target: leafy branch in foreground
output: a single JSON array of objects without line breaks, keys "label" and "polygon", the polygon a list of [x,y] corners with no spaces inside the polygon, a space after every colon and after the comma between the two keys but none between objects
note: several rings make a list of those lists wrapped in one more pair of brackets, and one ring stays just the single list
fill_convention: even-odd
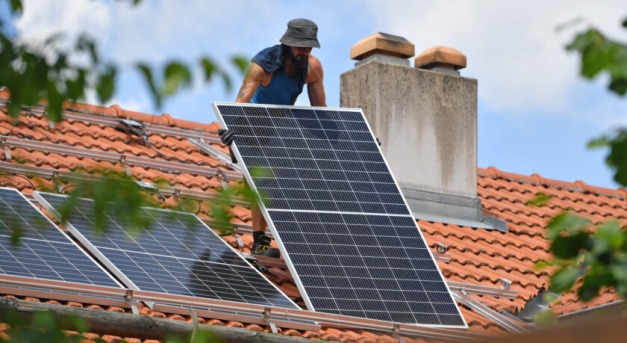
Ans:
[{"label": "leafy branch in foreground", "polygon": [[[551,266],[555,269],[551,276],[551,291],[562,293],[575,289],[580,299],[585,301],[593,299],[606,287],[614,289],[621,298],[627,297],[627,228],[616,219],[594,226],[589,220],[572,213],[562,212],[550,220],[546,228],[550,245],[549,252],[553,255],[549,260],[536,263],[539,268]],[[580,75],[591,80],[601,74],[607,74],[609,78],[608,90],[620,96],[627,94],[627,44],[607,38],[594,27],[578,34],[565,48],[579,53],[581,60]],[[627,186],[627,129],[621,127],[612,134],[605,135],[589,142],[588,146],[592,148],[601,147],[609,147],[609,152],[605,162],[614,170],[614,180],[623,186]],[[536,198],[528,202],[528,206],[544,206],[550,201],[550,197],[541,194]],[[627,18],[622,23],[623,28],[627,28]]]},{"label": "leafy branch in foreground", "polygon": [[588,147],[590,148],[609,147],[609,152],[606,158],[606,164],[615,170],[614,176],[614,180],[623,186],[627,186],[627,127],[616,131],[615,133],[599,137],[589,142]]},{"label": "leafy branch in foreground", "polygon": [[65,318],[66,323],[62,323],[55,315],[50,312],[44,311],[35,313],[30,320],[26,320],[20,317],[17,311],[9,311],[1,316],[6,318],[7,330],[5,331],[6,337],[0,336],[0,342],[49,342],[54,343],[79,342],[84,339],[80,334],[76,335],[69,335],[60,327],[70,327],[79,333],[85,332],[89,329],[86,321],[78,317]]},{"label": "leafy branch in foreground", "polygon": [[[73,102],[85,99],[87,92],[94,90],[101,104],[111,100],[116,91],[116,81],[121,68],[113,62],[104,61],[96,41],[83,33],[70,49],[59,49],[64,36],[60,34],[50,36],[38,42],[21,42],[7,33],[5,22],[0,19],[0,65],[0,87],[4,87],[10,91],[11,101],[8,106],[8,112],[13,119],[17,119],[23,106],[31,106],[45,100],[48,104],[46,114],[50,120],[57,122],[62,119],[62,111],[67,101]],[[193,81],[193,65],[179,61],[168,61],[161,71],[144,62],[136,62],[134,68],[142,77],[155,106],[160,109],[165,99],[192,85]],[[222,79],[227,90],[232,88],[231,78],[228,72],[213,60],[207,57],[199,57],[195,66],[202,70],[204,82],[212,82],[217,76]],[[235,56],[230,59],[230,63],[243,74],[249,65],[247,59],[241,56]],[[10,9],[13,17],[19,16],[23,11],[22,1],[18,0],[11,0]],[[142,0],[132,0],[134,6]]]},{"label": "leafy branch in foreground", "polygon": [[[107,215],[112,215],[121,223],[125,225],[131,233],[140,231],[150,226],[151,222],[149,218],[144,215],[142,207],[153,207],[157,205],[156,200],[131,177],[125,173],[110,171],[99,171],[91,173],[92,177],[97,174],[97,178],[82,178],[79,173],[67,179],[73,182],[73,188],[69,193],[67,200],[62,207],[58,209],[62,224],[66,224],[71,217],[73,212],[77,210],[81,198],[89,198],[93,200],[93,212],[89,214],[93,222],[93,229],[97,232],[105,232],[107,223]],[[62,179],[55,179],[55,183],[59,184]]]},{"label": "leafy branch in foreground", "polygon": [[[619,41],[608,38],[596,28],[590,28],[578,34],[567,46],[565,50],[579,53],[580,59],[580,75],[588,79],[593,79],[604,73],[609,76],[608,90],[620,96],[627,94],[627,44]],[[609,152],[606,161],[609,167],[615,171],[614,180],[623,186],[627,186],[627,129],[618,129],[614,134],[605,135],[589,142],[589,147],[609,147]],[[627,30],[627,17],[622,22],[622,27]]]},{"label": "leafy branch in foreground", "polygon": [[[234,227],[231,222],[232,216],[232,207],[238,199],[250,205],[251,207],[258,206],[259,201],[265,202],[269,201],[264,194],[258,194],[248,186],[244,181],[240,182],[233,182],[230,184],[225,184],[219,190],[215,199],[211,201],[210,214],[213,219],[212,228],[218,230],[222,236],[230,235],[234,233]],[[263,168],[251,168],[250,172],[254,179],[262,179],[268,176],[270,171]]]},{"label": "leafy branch in foreground", "polygon": [[591,225],[590,221],[580,216],[564,212],[554,217],[547,226],[548,237],[551,242],[549,250],[553,255],[550,260],[541,264],[556,267],[555,271],[551,277],[551,290],[560,293],[568,291],[575,287],[579,298],[585,301],[591,300],[600,293],[603,287],[614,288],[621,297],[627,297],[627,230],[616,220],[611,220],[595,227]]}]

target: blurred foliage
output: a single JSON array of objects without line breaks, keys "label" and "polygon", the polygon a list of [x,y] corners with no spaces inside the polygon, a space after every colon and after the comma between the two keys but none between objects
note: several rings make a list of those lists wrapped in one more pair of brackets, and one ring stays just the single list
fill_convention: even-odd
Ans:
[{"label": "blurred foliage", "polygon": [[[42,38],[39,42],[23,42],[12,35],[10,24],[26,10],[20,0],[7,0],[9,15],[0,19],[0,62],[4,67],[0,69],[0,87],[9,90],[11,99],[7,106],[8,113],[17,122],[22,109],[46,101],[46,116],[53,122],[63,121],[63,110],[67,103],[85,99],[88,92],[94,91],[101,103],[111,100],[116,93],[118,76],[122,69],[113,62],[105,61],[95,40],[83,33],[70,48],[62,49],[64,34],[57,34]],[[157,205],[156,197],[137,183],[134,178],[123,173],[107,172],[92,172],[91,175],[97,174],[99,178],[69,178],[73,187],[66,204],[59,212],[64,223],[70,218],[80,198],[86,197],[94,200],[94,211],[91,215],[96,231],[106,231],[106,214],[111,213],[131,231],[138,231],[150,227],[150,219],[143,215],[142,207]],[[192,86],[195,76],[192,69],[201,68],[203,82],[213,82],[216,78],[221,79],[227,91],[232,89],[231,77],[225,68],[209,57],[199,57],[194,65],[175,60],[166,62],[161,68],[139,61],[134,64],[134,69],[142,78],[155,106],[160,109],[166,99]],[[27,323],[16,316],[7,321],[10,327],[7,331],[11,342],[66,342],[74,339],[63,331],[54,315],[48,312],[35,314],[32,323]],[[233,233],[230,223],[233,200],[237,197],[253,202],[259,197],[242,184],[223,188],[218,195],[218,200],[211,205],[211,213],[218,224],[216,228],[227,233]],[[167,341],[178,342],[210,342],[219,341],[219,337],[204,331],[197,331],[197,325],[191,337],[171,337]],[[243,75],[249,65],[248,58],[235,56],[229,60],[233,67]],[[12,240],[19,244],[20,228],[13,228]],[[84,323],[78,318],[75,323],[78,333],[86,330]],[[188,207],[190,199],[178,198],[180,208]],[[142,0],[118,0],[135,5],[141,4]],[[63,188],[58,178],[55,192]],[[78,342],[83,337],[76,336]]]},{"label": "blurred foliage", "polygon": [[[232,207],[235,201],[238,200],[251,204],[251,207],[258,207],[259,200],[267,204],[268,199],[264,194],[260,194],[251,189],[245,181],[240,182],[228,184],[224,183],[218,192],[217,198],[213,200],[210,209],[210,214],[213,219],[212,228],[218,230],[222,236],[231,235],[235,232],[235,228],[231,222],[232,216]],[[256,180],[262,179],[268,176],[268,170],[266,169],[252,167],[250,170],[251,176]]]},{"label": "blurred foliage", "polygon": [[[550,281],[551,291],[562,293],[575,290],[580,300],[588,301],[598,296],[604,288],[614,289],[621,298],[627,298],[627,227],[621,225],[617,219],[610,220],[595,226],[587,219],[572,213],[565,211],[552,218],[546,227],[552,258],[546,261],[539,261],[535,266],[540,269],[549,267],[554,268]],[[600,75],[607,75],[609,80],[608,88],[610,92],[622,97],[627,93],[627,43],[608,38],[596,28],[590,28],[577,34],[566,47],[566,51],[577,52],[580,57],[580,76],[592,80]],[[627,186],[627,128],[623,127],[590,141],[588,148],[608,148],[609,152],[606,158],[606,163],[614,173],[614,180],[623,187]],[[549,310],[540,312],[535,320],[539,325],[555,323],[555,317]],[[550,203],[551,197],[540,193],[536,198],[526,203],[530,206],[544,206]],[[627,29],[627,17],[622,22],[622,28]],[[624,208],[627,212],[627,203]]]},{"label": "blurred foliage", "polygon": [[121,172],[105,171],[95,171],[90,174],[97,178],[82,178],[79,173],[67,179],[61,178],[55,179],[56,189],[40,189],[44,191],[53,192],[59,189],[62,181],[75,181],[73,189],[68,192],[69,196],[64,205],[57,210],[61,218],[61,223],[66,224],[79,204],[80,198],[89,198],[93,200],[93,213],[85,214],[91,218],[96,232],[106,232],[107,216],[113,216],[133,234],[149,227],[151,223],[150,218],[144,215],[142,207],[155,207],[159,205],[149,192],[140,186],[133,177]]},{"label": "blurred foliage", "polygon": [[[78,343],[84,339],[80,334],[90,330],[87,321],[79,317],[73,316],[64,319],[60,319],[51,312],[47,311],[43,311],[34,313],[31,320],[27,321],[18,315],[17,311],[11,310],[2,315],[6,318],[6,323],[9,327],[4,331],[6,336],[0,334],[0,342],[40,342],[59,343],[74,342]],[[69,328],[79,333],[79,334],[69,335],[61,327]]]},{"label": "blurred foliage", "polygon": [[[8,105],[8,112],[14,120],[20,115],[21,107],[34,105],[44,100],[48,102],[46,114],[54,123],[62,120],[62,111],[67,101],[73,102],[85,99],[87,92],[93,89],[101,103],[105,103],[114,97],[116,90],[116,83],[120,67],[112,62],[104,61],[96,41],[85,34],[81,34],[70,50],[58,48],[64,37],[63,34],[55,34],[36,42],[21,42],[10,34],[6,22],[0,21],[0,64],[4,66],[0,71],[0,87],[5,87],[10,91],[11,101]],[[166,99],[191,86],[194,78],[193,67],[201,68],[204,82],[212,82],[217,77],[221,78],[227,91],[232,88],[231,76],[225,69],[208,57],[199,57],[196,63],[190,65],[181,61],[167,61],[162,69],[153,67],[144,62],[137,62],[134,67],[143,80],[156,108],[160,109]],[[248,66],[248,59],[241,56],[235,56],[230,59],[231,65],[243,74]],[[11,0],[9,6],[11,13],[10,18],[17,18],[24,10],[21,0]],[[141,0],[126,0],[134,5],[141,4]],[[82,63],[74,62],[81,59]]]},{"label": "blurred foliage", "polygon": [[547,226],[548,237],[551,242],[549,250],[554,256],[544,264],[556,268],[551,278],[551,289],[556,292],[565,292],[571,290],[574,286],[580,299],[586,301],[593,299],[605,287],[614,288],[623,299],[627,296],[627,230],[616,220],[611,220],[595,227],[585,218],[569,213],[561,213],[552,219]]},{"label": "blurred foliage", "polygon": [[[83,318],[77,316],[65,315],[62,317],[57,316],[51,311],[40,311],[32,313],[30,320],[20,315],[19,312],[13,309],[8,309],[0,316],[6,325],[6,329],[0,333],[0,342],[25,342],[67,343],[71,342],[76,343],[87,341],[83,334],[90,332],[90,327],[88,322]],[[223,342],[225,340],[219,335],[207,330],[200,330],[196,317],[191,334],[173,334],[169,335],[163,339],[163,343],[206,343],[210,342],[215,343]],[[100,342],[107,342],[104,340],[97,338],[93,341]],[[119,340],[115,342],[126,342],[126,340]]]},{"label": "blurred foliage", "polygon": [[[601,75],[607,75],[609,79],[608,90],[622,97],[627,93],[627,43],[622,42],[608,38],[596,28],[590,28],[577,34],[574,38],[566,47],[567,51],[576,52],[580,55],[580,75],[588,79],[593,79]],[[609,147],[609,153],[606,159],[608,166],[615,171],[614,180],[623,186],[627,186],[627,128],[619,128],[614,132],[603,136],[589,142],[588,147]],[[627,17],[622,22],[623,29],[627,29]]]},{"label": "blurred foliage", "polygon": [[605,147],[609,148],[609,153],[606,158],[606,164],[615,171],[614,176],[614,180],[622,186],[627,186],[627,128],[617,129],[613,134],[606,135],[592,140],[588,143],[589,147],[594,148]]}]

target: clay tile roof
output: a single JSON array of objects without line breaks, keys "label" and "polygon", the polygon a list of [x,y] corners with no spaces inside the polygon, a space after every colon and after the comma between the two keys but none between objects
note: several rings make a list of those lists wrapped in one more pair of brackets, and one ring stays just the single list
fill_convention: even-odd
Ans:
[{"label": "clay tile roof", "polygon": [[[210,172],[220,169],[226,172],[237,173],[234,169],[190,142],[189,137],[205,137],[206,143],[223,152],[228,151],[218,143],[217,123],[206,124],[184,121],[165,114],[158,116],[125,110],[116,105],[108,107],[74,104],[67,109],[69,119],[52,126],[42,116],[42,108],[27,109],[15,124],[4,111],[0,111],[0,141],[9,138],[0,148],[0,171],[10,167],[31,168],[37,172],[83,170],[90,172],[104,168],[112,168],[121,171],[127,169],[138,179],[150,182],[166,179],[172,187],[211,194],[221,186],[221,179]],[[418,221],[429,246],[435,250],[438,243],[447,245],[447,259],[439,259],[438,264],[448,281],[499,288],[502,277],[511,281],[511,290],[517,292],[515,298],[471,295],[475,299],[497,311],[503,310],[516,315],[528,302],[548,287],[548,272],[534,269],[535,262],[549,257],[544,227],[550,217],[566,209],[599,223],[614,217],[627,226],[627,192],[623,189],[610,189],[591,186],[579,181],[571,183],[543,178],[539,175],[519,175],[490,167],[478,170],[478,194],[486,214],[506,221],[510,231],[506,233],[434,222]],[[375,331],[325,328],[319,332],[282,330],[284,334],[300,336],[306,338],[360,342],[397,341],[392,335]],[[118,161],[79,155],[75,149],[88,149],[93,152],[140,157],[152,161],[177,162],[176,166],[185,165],[203,166],[205,173],[183,170],[169,170],[149,165],[124,165]],[[0,186],[16,188],[27,195],[43,186],[54,187],[50,176],[12,171],[0,177]],[[618,297],[610,290],[590,303],[583,303],[570,293],[551,306],[558,315],[617,301]],[[462,312],[468,323],[470,333],[501,335],[508,333],[503,327],[470,308],[462,306]],[[267,276],[301,305],[302,301],[289,272],[279,266],[271,266]],[[151,146],[146,146],[140,138],[118,128],[118,118],[129,118],[143,123],[148,130]],[[263,326],[200,317],[207,324],[267,331]],[[248,227],[251,223],[250,210],[245,206],[234,206],[235,222]],[[553,196],[545,207],[526,207],[526,202],[541,193]],[[143,315],[182,320],[192,320],[179,315],[151,311],[145,307],[140,310]],[[81,306],[99,311],[105,310],[123,312],[129,310],[113,307],[108,308],[74,302],[63,302],[68,306]],[[243,252],[248,252],[252,243],[251,234],[240,234]],[[198,206],[200,218],[209,220],[208,203],[204,202]],[[101,338],[110,342],[119,338],[111,336],[89,336],[84,334],[85,339]],[[0,106],[7,101],[7,94],[0,91]],[[239,246],[238,240],[226,237],[228,244]],[[404,337],[406,341],[421,342],[419,338]],[[172,200],[172,195],[167,195],[164,204]]]}]

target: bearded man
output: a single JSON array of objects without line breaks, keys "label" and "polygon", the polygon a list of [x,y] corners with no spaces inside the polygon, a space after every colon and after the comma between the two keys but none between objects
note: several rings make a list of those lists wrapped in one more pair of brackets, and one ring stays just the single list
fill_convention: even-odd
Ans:
[{"label": "bearded man", "polygon": [[[254,56],[237,95],[236,102],[266,104],[293,105],[306,84],[311,106],[326,106],[326,100],[323,82],[323,70],[320,61],[311,54],[312,48],[320,48],[317,36],[318,27],[314,22],[306,19],[294,19],[288,22],[286,33],[280,39],[280,44],[264,49]],[[267,224],[260,210],[253,205],[252,211],[253,231],[254,242],[252,249],[252,254],[274,257],[280,256],[278,250],[270,248],[270,238],[265,235]],[[220,130],[219,133],[223,143],[230,146],[236,134],[232,130]]]}]

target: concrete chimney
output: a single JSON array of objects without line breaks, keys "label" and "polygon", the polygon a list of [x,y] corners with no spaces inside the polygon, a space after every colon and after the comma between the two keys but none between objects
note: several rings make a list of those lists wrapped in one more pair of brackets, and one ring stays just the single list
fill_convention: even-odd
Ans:
[{"label": "concrete chimney", "polygon": [[408,59],[414,56],[414,45],[402,37],[381,33],[377,33],[363,39],[351,48],[350,57],[357,61],[353,70],[341,74],[341,107],[362,108],[376,136],[382,141],[382,150],[416,218],[475,227],[494,228],[503,223],[494,223],[483,215],[477,193],[477,80],[460,76],[459,70],[466,67],[466,57],[455,49],[439,46],[424,51],[414,59],[415,68],[411,67]]}]

